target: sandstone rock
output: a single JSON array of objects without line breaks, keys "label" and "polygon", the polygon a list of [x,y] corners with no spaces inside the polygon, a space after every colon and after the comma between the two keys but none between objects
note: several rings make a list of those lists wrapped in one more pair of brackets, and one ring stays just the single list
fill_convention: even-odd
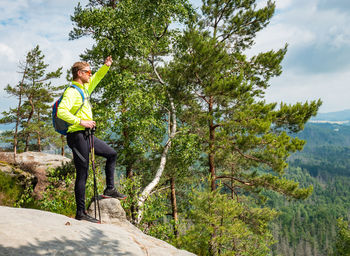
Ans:
[{"label": "sandstone rock", "polygon": [[65,216],[38,210],[20,208],[0,207],[0,255],[24,255],[28,256],[35,255],[119,255],[133,255],[166,256],[177,255],[182,256],[194,254],[176,248],[162,241],[146,235],[135,228],[131,229],[125,226],[106,224],[95,224],[76,220]]},{"label": "sandstone rock", "polygon": [[35,177],[33,174],[26,172],[12,165],[5,162],[0,161],[0,171],[10,176],[14,177],[18,178],[17,179],[20,183],[22,185],[30,184]]},{"label": "sandstone rock", "polygon": [[[119,200],[114,198],[102,199],[101,196],[98,200],[100,207],[100,208],[102,223],[107,224],[121,224],[127,221],[125,212],[121,205]],[[88,212],[91,216],[95,216],[95,209],[94,202],[92,202],[89,207]],[[98,216],[98,212],[96,209],[97,213],[97,217]],[[96,204],[96,208],[97,210],[97,206]]]},{"label": "sandstone rock", "polygon": [[16,162],[14,159],[14,154],[11,152],[0,152],[0,160],[12,164],[16,164],[30,173],[35,176],[36,180],[36,184],[34,188],[34,193],[37,198],[41,198],[41,194],[48,185],[46,173],[48,168],[56,168],[62,165],[71,161],[69,158],[59,155],[50,154],[41,152],[27,152],[21,153],[16,155]]},{"label": "sandstone rock", "polygon": [[[112,198],[104,199],[100,196],[99,200],[102,224],[112,224],[121,227],[126,228],[132,236],[132,238],[139,237],[134,241],[140,244],[141,248],[144,248],[145,255],[174,255],[169,253],[168,250],[169,249],[161,247],[160,249],[157,245],[163,245],[164,241],[146,235],[140,230],[129,222],[126,218],[126,214],[120,203],[119,199]],[[95,217],[94,202],[92,202],[88,210],[88,215]],[[96,209],[96,218],[99,219],[98,213],[97,206]],[[174,254],[175,255],[183,255],[181,254]]]},{"label": "sandstone rock", "polygon": [[[44,153],[42,152],[24,152],[16,155],[16,163],[19,164],[24,164],[38,166],[42,166],[47,168],[50,167],[55,168],[60,166],[64,163],[70,162],[72,160],[68,158],[60,155]],[[11,164],[15,164],[14,157],[12,152],[0,152],[0,160],[3,161],[7,162]]]}]

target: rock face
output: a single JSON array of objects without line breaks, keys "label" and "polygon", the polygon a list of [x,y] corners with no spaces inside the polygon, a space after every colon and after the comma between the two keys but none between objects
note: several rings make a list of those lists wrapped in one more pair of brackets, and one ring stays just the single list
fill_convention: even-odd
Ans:
[{"label": "rock face", "polygon": [[38,199],[41,197],[41,193],[46,187],[48,185],[46,176],[48,168],[56,168],[62,165],[71,161],[71,159],[64,157],[60,155],[49,154],[40,152],[27,152],[21,153],[16,155],[16,161],[14,161],[14,154],[11,152],[0,152],[0,160],[7,163],[11,164],[15,164],[21,167],[21,169],[25,169],[31,174],[35,177],[37,182],[34,188],[34,193]]},{"label": "rock face", "polygon": [[5,162],[0,161],[0,171],[10,176],[15,177],[17,178],[21,185],[29,184],[35,177],[33,174],[26,172],[9,164]]},{"label": "rock face", "polygon": [[[119,200],[113,198],[103,199],[100,197],[98,201],[99,203],[100,208],[101,218],[103,224],[113,224],[120,225],[128,222],[126,218],[126,214],[124,210],[121,205]],[[94,202],[92,202],[88,210],[89,215],[94,216],[95,216],[95,207]],[[98,219],[98,208],[96,203],[96,215]],[[133,225],[129,223],[129,224],[133,226]]]},{"label": "rock face", "polygon": [[[194,254],[178,249],[162,241],[144,234],[136,228],[129,227],[130,223],[122,219],[120,221],[121,225],[101,224],[95,224],[76,220],[65,216],[38,210],[18,208],[0,207],[0,255],[89,255],[139,255],[160,256],[177,255],[182,256]],[[115,199],[105,199],[109,200],[108,205],[113,206]]]}]

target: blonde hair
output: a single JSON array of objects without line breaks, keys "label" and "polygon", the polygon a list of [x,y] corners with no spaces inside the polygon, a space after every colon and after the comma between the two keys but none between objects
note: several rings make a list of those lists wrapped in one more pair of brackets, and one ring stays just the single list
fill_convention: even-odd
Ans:
[{"label": "blonde hair", "polygon": [[73,79],[76,79],[78,76],[78,71],[90,66],[88,62],[82,61],[84,62],[75,62],[72,67],[71,69],[73,77]]}]

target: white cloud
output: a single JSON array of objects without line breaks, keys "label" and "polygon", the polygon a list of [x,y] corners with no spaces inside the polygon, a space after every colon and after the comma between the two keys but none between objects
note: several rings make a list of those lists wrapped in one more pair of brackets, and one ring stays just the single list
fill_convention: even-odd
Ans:
[{"label": "white cloud", "polygon": [[[289,7],[293,2],[292,0],[277,0],[275,1],[276,7],[276,9],[279,10],[285,9]],[[257,0],[257,7],[258,9],[262,8],[266,6],[267,0]]]},{"label": "white cloud", "polygon": [[8,20],[6,21],[11,22],[13,18],[14,19],[17,19],[21,17],[22,10],[26,10],[24,9],[28,8],[28,1],[26,0],[15,0],[17,1],[9,0],[1,0],[0,5],[1,21]]},{"label": "white cloud", "polygon": [[287,9],[288,8],[292,5],[293,1],[291,0],[277,0],[276,3],[276,9],[279,10]]},{"label": "white cloud", "polygon": [[1,44],[0,42],[0,56],[5,56],[6,58],[7,59],[2,58],[3,62],[9,62],[7,61],[14,62],[15,60],[15,54],[14,50],[7,45],[5,44]]},{"label": "white cloud", "polygon": [[315,35],[312,31],[295,26],[288,26],[288,24],[272,24],[264,30],[259,33],[256,38],[256,43],[254,47],[247,51],[248,55],[254,55],[260,52],[263,52],[271,50],[277,50],[284,47],[287,42],[290,48],[301,47],[306,45],[310,45],[314,43],[316,39]]},{"label": "white cloud", "polygon": [[249,55],[255,54],[259,52],[282,48],[286,42],[289,46],[287,54],[282,64],[284,71],[281,76],[272,80],[271,85],[266,94],[266,99],[270,102],[286,102],[290,103],[321,98],[323,102],[320,112],[326,112],[350,109],[350,87],[348,82],[350,78],[350,32],[350,14],[349,9],[350,5],[344,2],[325,0],[314,0],[310,1],[298,0],[276,0],[277,10],[269,25],[262,31],[258,33],[255,47],[249,51]]},{"label": "white cloud", "polygon": [[[16,98],[10,98],[3,90],[7,84],[16,85],[21,78],[18,66],[20,61],[24,62],[26,53],[38,45],[45,56],[44,62],[49,64],[48,71],[56,70],[59,67],[63,66],[63,74],[61,79],[53,80],[52,83],[57,85],[65,83],[65,71],[70,68],[73,62],[79,60],[79,55],[87,48],[91,46],[93,40],[86,38],[72,41],[68,41],[68,34],[72,28],[72,23],[69,16],[73,14],[77,2],[69,0],[52,1],[32,0],[22,0],[18,1],[8,0],[1,0],[0,5],[0,11],[2,14],[0,17],[0,57],[2,60],[0,63],[0,77],[1,81],[0,86],[0,113],[15,105]],[[84,0],[82,4],[85,5],[88,0]]]},{"label": "white cloud", "polygon": [[295,72],[294,70],[284,72],[282,76],[275,78],[272,82],[272,86],[266,91],[266,98],[268,102],[279,102],[294,103],[321,99],[323,102],[319,112],[327,112],[338,111],[346,109],[350,109],[350,104],[349,97],[350,85],[348,82],[350,79],[350,71],[342,72],[336,72],[329,74],[317,74],[312,76]]}]

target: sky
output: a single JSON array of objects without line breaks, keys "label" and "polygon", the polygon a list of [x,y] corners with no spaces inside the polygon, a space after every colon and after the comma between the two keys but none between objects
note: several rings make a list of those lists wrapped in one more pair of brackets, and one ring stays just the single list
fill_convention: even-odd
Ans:
[{"label": "sky", "polygon": [[[283,72],[280,76],[271,80],[271,86],[266,92],[266,101],[293,103],[320,99],[324,102],[320,109],[322,113],[350,109],[350,0],[276,0],[276,12],[269,25],[263,30],[257,34],[255,46],[247,52],[248,57],[260,52],[279,49],[288,43],[288,51],[282,64]],[[79,55],[92,46],[93,42],[90,38],[86,37],[77,40],[69,41],[67,37],[73,26],[70,18],[78,1],[66,0],[0,0],[0,113],[16,105],[16,99],[10,97],[4,90],[7,84],[16,85],[21,79],[19,64],[25,60],[26,53],[38,45],[45,56],[45,62],[49,64],[48,71],[53,71],[59,67],[63,67],[64,74],[61,79],[51,80],[54,85],[65,84],[65,72],[75,61],[79,61]],[[200,6],[201,0],[190,0],[196,7]],[[257,6],[262,7],[267,0],[257,0]],[[89,0],[83,0],[79,3],[85,6]]]}]

